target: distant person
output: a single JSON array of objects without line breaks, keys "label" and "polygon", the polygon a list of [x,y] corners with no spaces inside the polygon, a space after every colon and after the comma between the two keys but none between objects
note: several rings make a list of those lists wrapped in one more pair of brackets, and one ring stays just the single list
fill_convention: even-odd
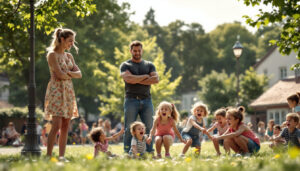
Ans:
[{"label": "distant person", "polygon": [[15,129],[13,122],[9,122],[8,127],[7,127],[5,132],[8,142],[7,140],[7,145],[19,146],[22,145],[22,144],[20,140],[20,135]]},{"label": "distant person", "polygon": [[[152,84],[155,84],[159,82],[158,74],[157,73],[155,67],[152,62],[148,61],[142,59],[143,49],[143,44],[139,41],[133,41],[130,46],[130,51],[132,58],[122,63],[120,66],[121,77],[122,77],[125,83],[125,89],[124,116],[125,127],[124,146],[124,150],[127,154],[129,152],[131,145],[131,141],[132,137],[130,133],[130,125],[136,120],[139,113],[141,120],[145,125],[146,127],[146,132],[148,135],[152,127],[154,110],[153,107],[150,90]],[[149,145],[147,145],[147,152],[153,152],[153,148],[152,143]]]},{"label": "distant person", "polygon": [[260,141],[264,141],[265,139],[265,131],[266,133],[265,127],[265,123],[263,121],[259,121],[258,126],[258,133],[260,140]]},{"label": "distant person", "polygon": [[7,144],[8,140],[5,133],[6,131],[6,127],[3,127],[1,131],[0,141],[0,145],[4,145],[3,146]]},{"label": "distant person", "polygon": [[86,140],[88,133],[89,128],[85,121],[85,119],[81,118],[83,119],[80,119],[79,127],[80,131],[81,144],[84,145],[85,145],[86,141]]},{"label": "distant person", "polygon": [[265,134],[265,136],[267,139],[268,140],[273,136],[274,132],[274,127],[275,123],[273,119],[269,120],[267,128]]},{"label": "distant person", "polygon": [[45,98],[45,120],[52,120],[52,127],[50,132],[48,136],[47,151],[47,156],[52,156],[52,152],[56,137],[60,129],[59,144],[59,161],[67,161],[64,157],[67,141],[69,124],[71,119],[79,116],[77,107],[75,94],[72,81],[73,78],[81,78],[82,76],[81,72],[79,68],[76,64],[74,59],[71,53],[64,52],[67,50],[70,50],[73,46],[77,51],[77,47],[74,45],[76,33],[72,30],[69,29],[57,28],[53,34],[53,40],[51,44],[47,49],[48,50],[47,59],[51,77],[47,87]]}]

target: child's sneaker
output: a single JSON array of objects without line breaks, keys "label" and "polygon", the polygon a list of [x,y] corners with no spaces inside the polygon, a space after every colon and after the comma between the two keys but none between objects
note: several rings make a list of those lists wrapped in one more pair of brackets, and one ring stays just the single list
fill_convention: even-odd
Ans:
[{"label": "child's sneaker", "polygon": [[180,154],[179,157],[181,158],[185,158],[185,155],[184,154]]},{"label": "child's sneaker", "polygon": [[157,157],[155,158],[160,159],[162,158],[161,154],[157,154]]},{"label": "child's sneaker", "polygon": [[171,159],[170,153],[166,153],[165,156],[165,158],[167,158]]},{"label": "child's sneaker", "polygon": [[67,163],[70,161],[65,158],[66,157],[61,156],[57,159],[62,162]]}]

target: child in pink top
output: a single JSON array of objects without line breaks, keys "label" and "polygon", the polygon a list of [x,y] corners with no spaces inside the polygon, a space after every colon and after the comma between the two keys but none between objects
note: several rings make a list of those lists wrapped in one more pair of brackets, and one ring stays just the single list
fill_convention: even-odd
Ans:
[{"label": "child in pink top", "polygon": [[156,112],[156,113],[153,126],[150,132],[149,138],[147,139],[147,143],[150,143],[155,131],[155,141],[157,156],[157,158],[161,158],[161,146],[164,145],[165,149],[165,157],[169,158],[171,157],[169,151],[170,147],[174,140],[174,136],[175,138],[174,132],[181,141],[181,142],[185,142],[181,136],[176,126],[176,123],[178,120],[179,115],[175,105],[165,101],[164,101],[159,104],[157,111]]},{"label": "child in pink top", "polygon": [[110,137],[106,137],[106,136],[102,128],[98,127],[93,129],[92,129],[89,135],[90,139],[94,142],[95,146],[94,151],[94,157],[95,157],[101,152],[105,153],[105,154],[110,157],[114,157],[117,155],[112,154],[108,149],[109,145],[108,142],[117,138],[124,133],[124,128],[123,128],[117,133]]},{"label": "child in pink top", "polygon": [[223,135],[219,136],[213,137],[213,141],[218,141],[222,139],[224,139],[224,147],[229,148],[230,148],[238,154],[246,155],[247,156],[259,151],[260,147],[260,143],[259,138],[255,135],[253,131],[248,128],[242,121],[244,117],[245,108],[241,106],[241,107],[229,109],[226,113],[226,118],[229,125],[229,128]]},{"label": "child in pink top", "polygon": [[[207,132],[210,132],[217,128],[218,131],[218,135],[220,136],[224,134],[227,130],[229,127],[226,121],[226,110],[225,108],[221,108],[216,111],[215,111],[214,115],[217,121],[212,127],[207,130]],[[219,145],[223,146],[224,142],[223,138],[222,140],[216,141],[212,141],[214,142],[214,146],[217,153],[217,155],[221,155],[220,148],[219,150]],[[228,153],[230,149],[224,147],[225,151]]]}]

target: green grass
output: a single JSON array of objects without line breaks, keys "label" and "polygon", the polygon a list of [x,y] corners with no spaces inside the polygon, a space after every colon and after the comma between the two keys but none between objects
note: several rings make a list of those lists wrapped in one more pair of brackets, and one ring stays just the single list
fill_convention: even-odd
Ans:
[{"label": "green grass", "polygon": [[[67,147],[66,158],[71,161],[68,163],[57,162],[55,158],[49,160],[45,158],[45,150],[39,159],[30,159],[20,156],[20,154],[10,155],[0,155],[0,170],[28,170],[32,171],[61,170],[75,171],[94,170],[108,170],[119,171],[123,170],[128,171],[140,170],[147,171],[145,170],[166,171],[201,170],[238,171],[242,170],[245,171],[268,170],[272,171],[277,170],[295,171],[300,169],[300,160],[299,151],[285,152],[274,152],[268,148],[267,144],[263,144],[259,153],[250,157],[237,157],[225,156],[217,157],[215,151],[211,142],[207,142],[202,144],[202,149],[200,157],[195,157],[193,149],[190,149],[187,154],[185,159],[177,157],[180,153],[183,147],[181,144],[172,146],[171,151],[172,159],[166,159],[154,160],[150,158],[142,160],[132,159],[128,159],[124,157],[119,158],[109,159],[102,155],[94,159],[92,158],[93,154],[93,146],[77,146]],[[109,150],[123,157],[123,145],[111,145]],[[54,151],[54,156],[57,156],[58,152],[56,147]]]}]

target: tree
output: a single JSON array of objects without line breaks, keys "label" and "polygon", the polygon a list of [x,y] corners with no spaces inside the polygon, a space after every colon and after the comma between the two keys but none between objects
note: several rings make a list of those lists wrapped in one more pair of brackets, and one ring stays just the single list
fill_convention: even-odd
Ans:
[{"label": "tree", "polygon": [[[122,116],[123,111],[124,95],[125,93],[124,88],[124,84],[123,80],[120,76],[119,66],[122,62],[127,60],[131,58],[131,55],[129,51],[128,45],[124,45],[121,49],[116,48],[115,53],[115,57],[116,61],[113,63],[106,61],[101,62],[104,67],[103,71],[99,69],[94,72],[96,77],[100,79],[102,78],[106,78],[103,88],[104,94],[99,94],[99,98],[102,102],[99,108],[101,115],[113,114],[117,119]],[[135,37],[137,33],[138,35],[144,33],[145,39],[142,40],[144,46],[143,50],[144,50],[143,58],[147,60],[153,61],[157,71],[160,79],[159,83],[151,86],[151,91],[153,103],[155,107],[163,100],[172,101],[172,95],[174,95],[176,87],[180,84],[181,77],[176,78],[173,82],[170,81],[171,73],[171,68],[166,72],[166,67],[163,61],[163,53],[159,47],[157,47],[155,38],[151,38],[149,39],[146,33],[140,30],[136,32],[133,36],[129,36],[128,40],[136,40],[131,37]],[[127,42],[129,45],[129,41]]]},{"label": "tree", "polygon": [[198,92],[199,95],[201,100],[208,105],[209,109],[212,111],[214,111],[221,107],[234,106],[236,101],[235,77],[232,73],[229,77],[223,70],[221,73],[215,72],[217,71],[212,71],[211,73],[207,75],[198,82],[200,87],[201,87],[201,91]]},{"label": "tree", "polygon": [[[236,78],[234,74],[228,75],[223,71],[220,73],[213,71],[205,77],[199,81],[199,84],[202,89],[199,92],[200,99],[204,101],[210,108],[213,111],[221,107],[234,106],[236,105]],[[239,95],[241,98],[241,102],[240,104],[247,108],[251,101],[255,99],[261,95],[264,91],[268,83],[268,78],[263,75],[258,75],[251,66],[248,70],[246,70],[244,75],[241,75],[240,90]]]},{"label": "tree", "polygon": [[[267,26],[271,23],[280,23],[282,25],[280,39],[276,40],[269,41],[273,44],[276,44],[279,48],[280,53],[284,54],[289,55],[292,50],[297,53],[297,57],[300,61],[300,36],[299,32],[300,24],[300,15],[299,0],[244,0],[244,4],[248,6],[257,6],[261,4],[268,5],[272,5],[272,11],[268,12],[264,11],[261,9],[256,19],[253,19],[248,16],[244,16],[246,19],[246,23],[253,27],[260,28],[263,24],[263,26]],[[291,67],[292,69],[296,68],[300,68],[300,64],[299,63]]]},{"label": "tree", "polygon": [[[0,33],[0,73],[5,72],[8,76],[10,80],[10,92],[14,92],[22,97],[27,97],[24,95],[26,88],[26,83],[28,82],[29,74],[28,68],[29,66],[29,37],[28,30],[30,22],[30,14],[28,1],[24,2],[19,0],[12,0],[8,1],[0,1],[1,11],[0,22],[1,26]],[[57,20],[57,16],[62,13],[67,9],[77,14],[77,16],[83,17],[92,14],[95,10],[95,6],[92,2],[93,0],[80,1],[62,0],[54,0],[50,1],[40,1],[35,4],[35,24],[37,30],[36,33],[37,40],[35,52],[37,61],[41,56],[45,56],[45,42],[44,44],[45,37],[43,33],[49,34],[61,23]],[[27,101],[17,98],[10,98],[10,102],[12,100],[14,104],[25,105]]]},{"label": "tree", "polygon": [[259,75],[256,73],[253,67],[251,67],[247,70],[246,70],[244,75],[242,76],[240,84],[241,88],[241,90],[239,94],[241,98],[242,103],[241,104],[246,107],[254,100],[262,94],[265,90],[268,84],[268,80],[270,80],[264,75],[263,74]]},{"label": "tree", "polygon": [[217,56],[218,59],[214,67],[217,72],[221,72],[223,69],[228,74],[236,72],[235,70],[236,60],[232,48],[237,39],[237,35],[240,35],[240,43],[244,46],[243,53],[239,60],[240,62],[240,69],[241,73],[243,72],[251,66],[253,66],[256,62],[256,56],[257,38],[238,22],[233,23],[227,23],[220,25],[214,30],[210,32],[210,36],[213,42],[213,47],[216,48],[218,53]]}]

